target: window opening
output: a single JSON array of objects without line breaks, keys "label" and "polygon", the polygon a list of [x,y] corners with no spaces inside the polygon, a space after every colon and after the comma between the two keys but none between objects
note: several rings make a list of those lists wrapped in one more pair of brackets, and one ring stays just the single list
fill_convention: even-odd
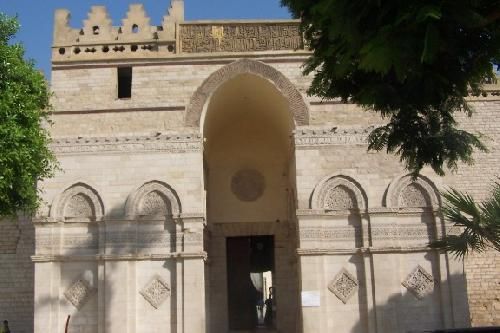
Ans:
[{"label": "window opening", "polygon": [[118,71],[118,98],[121,99],[127,98],[131,98],[132,82],[132,67],[119,67],[117,73]]}]

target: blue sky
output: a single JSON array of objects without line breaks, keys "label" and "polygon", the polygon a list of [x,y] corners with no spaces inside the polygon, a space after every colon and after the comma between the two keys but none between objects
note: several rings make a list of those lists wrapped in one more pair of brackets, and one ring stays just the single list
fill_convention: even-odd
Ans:
[{"label": "blue sky", "polygon": [[[58,8],[68,8],[72,14],[71,23],[72,27],[80,27],[92,5],[105,5],[115,25],[121,25],[121,19],[125,17],[130,3],[143,3],[150,18],[152,24],[159,25],[170,4],[170,0],[138,0],[134,1],[122,0],[0,0],[0,11],[10,15],[18,15],[21,25],[21,29],[17,36],[17,40],[22,42],[26,49],[26,56],[35,60],[37,67],[43,70],[48,78],[50,77],[50,47],[52,43],[53,13]],[[185,14],[186,20],[214,19],[276,19],[291,18],[286,8],[281,8],[279,0],[185,0]]]}]

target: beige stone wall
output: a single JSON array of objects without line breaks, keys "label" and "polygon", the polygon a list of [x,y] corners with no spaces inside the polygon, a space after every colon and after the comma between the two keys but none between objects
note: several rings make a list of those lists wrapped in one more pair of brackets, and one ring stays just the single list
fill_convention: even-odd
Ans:
[{"label": "beige stone wall", "polygon": [[[136,332],[164,327],[166,331],[181,332],[183,324],[197,328],[191,332],[199,332],[205,319],[204,283],[215,291],[221,291],[219,275],[224,273],[224,236],[214,231],[217,225],[207,226],[213,237],[205,239],[206,245],[202,250],[196,242],[160,249],[134,245],[116,246],[116,236],[145,230],[172,238],[200,232],[200,225],[181,219],[176,228],[127,218],[127,199],[143,184],[155,180],[169,184],[179,198],[182,214],[206,215],[204,167],[202,141],[203,129],[186,127],[185,116],[189,110],[192,96],[211,74],[237,59],[235,58],[164,60],[155,64],[139,63],[133,67],[132,99],[116,99],[117,81],[115,66],[101,63],[95,66],[75,65],[57,67],[53,74],[54,108],[52,133],[55,138],[54,147],[64,170],[43,184],[46,205],[41,213],[48,224],[37,224],[37,237],[85,237],[94,247],[66,247],[41,250],[37,255],[73,255],[82,256],[111,255],[102,262],[94,258],[85,264],[65,263],[46,257],[37,262],[38,277],[48,273],[62,288],[55,291],[41,279],[35,282],[35,303],[40,312],[35,317],[35,331],[60,329],[66,315],[73,313],[72,328],[85,330],[86,322],[97,322],[98,332]],[[273,222],[277,219],[289,224],[285,227],[268,227],[277,238],[278,281],[282,305],[278,311],[281,330],[289,331],[302,319],[305,332],[332,331],[342,320],[344,330],[355,332],[399,332],[406,329],[463,326],[467,324],[461,266],[448,257],[425,250],[425,244],[438,233],[441,222],[432,208],[402,210],[389,204],[390,190],[405,172],[395,156],[367,151],[366,138],[372,126],[382,122],[376,115],[353,105],[322,101],[305,95],[310,79],[301,75],[302,56],[269,57],[256,55],[255,58],[283,74],[295,87],[309,110],[309,126],[295,127],[295,156],[280,157],[280,168],[287,169],[286,160],[292,161],[290,169],[276,188],[296,193],[296,202],[282,203],[276,217],[266,210],[274,205],[274,198],[267,198],[261,207],[248,209],[245,218],[238,218],[238,207],[227,190],[214,215],[216,222]],[[499,132],[494,118],[500,106],[496,101],[475,102],[477,112],[471,122],[464,123],[467,128],[480,130],[489,136],[490,154],[478,154],[474,168],[461,167],[457,173],[440,179],[430,169],[422,172],[431,185],[440,188],[451,186],[469,190],[480,199],[487,195],[486,186],[497,174]],[[64,190],[76,183],[84,183],[95,189],[102,201],[104,220],[91,226],[51,224],[60,220],[51,213]],[[362,190],[364,206],[350,216],[344,211],[333,214],[314,211],[313,200],[323,181],[338,174],[347,177]],[[479,261],[467,268],[473,323],[498,322],[498,318],[484,317],[483,308],[494,309],[497,296],[485,300],[483,285],[496,282],[491,262]],[[245,140],[231,140],[243,129],[237,128],[218,139],[218,145],[227,144],[231,149],[213,149],[213,165],[220,173],[214,189],[222,193],[230,176],[240,166],[238,159],[222,165],[227,152],[236,153]],[[64,292],[87,270],[96,279],[97,293],[79,313],[64,299]],[[418,264],[440,282],[428,298],[418,301],[400,284]],[[138,292],[156,273],[172,286],[170,299],[156,312]],[[341,269],[345,269],[359,281],[359,291],[344,304],[328,289],[328,285]],[[221,330],[220,320],[224,320],[224,294],[208,294],[207,308],[220,309],[206,315],[211,328]],[[216,254],[207,269],[201,259],[175,260],[169,257],[173,252],[194,252],[203,250]],[[300,308],[297,304],[300,290],[319,290],[322,307]],[[54,296],[62,305],[50,304],[52,322],[47,323],[41,303]],[[305,212],[296,222],[295,206]],[[415,233],[415,240],[404,237],[406,231]],[[294,258],[295,246],[300,247],[300,257]],[[271,152],[265,156],[265,161],[277,157]],[[127,321],[115,320],[124,314],[128,314]],[[367,247],[376,247],[375,253],[366,252]],[[159,255],[163,261],[143,256]],[[248,228],[247,232],[259,234],[258,230]],[[263,137],[271,139],[274,135],[266,132]],[[478,273],[483,284],[476,286]],[[104,308],[110,309],[104,316],[100,310]],[[256,92],[266,102],[263,92]]]},{"label": "beige stone wall", "polygon": [[0,244],[0,308],[1,320],[8,320],[12,331],[26,333],[33,332],[33,282],[34,268],[30,256],[33,252],[34,243],[33,238],[33,227],[30,221],[23,219],[16,222],[9,220],[0,220],[0,233],[1,237]]},{"label": "beige stone wall", "polygon": [[472,325],[475,326],[496,326],[500,325],[500,253],[493,251],[489,251],[484,253],[472,255],[468,257],[465,264],[468,284],[467,284]]}]

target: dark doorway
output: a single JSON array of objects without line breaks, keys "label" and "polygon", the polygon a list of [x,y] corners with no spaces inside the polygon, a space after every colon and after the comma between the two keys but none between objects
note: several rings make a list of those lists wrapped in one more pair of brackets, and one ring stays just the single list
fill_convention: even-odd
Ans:
[{"label": "dark doorway", "polygon": [[265,281],[264,275],[268,276],[274,272],[274,236],[250,236],[248,237],[232,237],[226,239],[227,259],[228,303],[229,327],[232,330],[251,330],[261,325],[269,327],[273,327],[275,314],[272,308],[272,302],[264,298],[272,298],[266,290],[272,288],[272,281]]}]

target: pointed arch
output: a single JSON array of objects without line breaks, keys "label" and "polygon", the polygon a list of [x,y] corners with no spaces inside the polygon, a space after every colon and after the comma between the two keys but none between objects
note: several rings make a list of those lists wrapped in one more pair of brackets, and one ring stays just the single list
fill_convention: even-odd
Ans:
[{"label": "pointed arch", "polygon": [[90,221],[96,221],[101,220],[104,215],[104,206],[101,198],[96,190],[89,185],[81,182],[77,182],[69,187],[59,196],[53,202],[50,212],[50,216],[56,219],[65,221],[69,220]]},{"label": "pointed arch", "polygon": [[439,192],[431,180],[424,176],[420,175],[414,180],[411,175],[407,174],[402,176],[401,176],[392,181],[388,188],[387,192],[385,205],[390,208],[438,208],[441,204]]},{"label": "pointed arch", "polygon": [[312,209],[341,210],[358,209],[363,211],[367,209],[367,198],[365,193],[360,184],[350,177],[342,175],[331,175],[322,179],[316,186],[313,192],[310,205]]},{"label": "pointed arch", "polygon": [[155,180],[145,183],[128,196],[125,207],[125,213],[127,217],[132,218],[139,216],[178,216],[181,212],[181,205],[177,193],[166,183]]},{"label": "pointed arch", "polygon": [[289,110],[294,120],[296,125],[309,125],[309,113],[308,108],[301,94],[292,82],[280,72],[274,68],[259,61],[248,59],[241,59],[225,66],[210,75],[193,94],[186,112],[184,121],[186,126],[191,127],[199,127],[203,109],[206,103],[219,86],[238,75],[247,73],[256,75],[270,81],[286,99],[289,104]]}]

